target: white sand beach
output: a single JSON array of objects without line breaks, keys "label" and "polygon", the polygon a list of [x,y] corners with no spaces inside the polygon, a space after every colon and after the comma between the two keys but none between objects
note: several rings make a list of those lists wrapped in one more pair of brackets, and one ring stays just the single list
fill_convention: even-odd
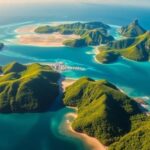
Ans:
[{"label": "white sand beach", "polygon": [[16,29],[15,31],[17,34],[21,34],[34,33],[34,31],[37,27],[37,25],[25,25],[27,26],[23,26]]},{"label": "white sand beach", "polygon": [[[89,136],[83,133],[79,133],[73,130],[71,126],[71,122],[69,121],[67,121],[66,125],[68,129],[68,130],[70,133],[71,134],[72,134],[77,137],[83,140],[89,145],[92,150],[107,150],[107,147],[100,143],[96,138],[92,137]],[[68,113],[66,117],[73,117],[71,118],[76,119],[77,118],[77,114],[73,113]]]},{"label": "white sand beach", "polygon": [[66,78],[68,79],[63,80],[61,84],[62,84],[62,88],[64,92],[65,91],[67,87],[73,84],[76,80],[77,79]]},{"label": "white sand beach", "polygon": [[27,26],[21,27],[15,30],[15,31],[17,35],[15,41],[17,44],[26,45],[38,46],[47,47],[57,47],[64,46],[63,43],[65,40],[76,39],[81,37],[79,36],[74,34],[72,35],[63,35],[57,32],[56,33],[48,34],[38,34],[33,31],[37,28],[37,25],[29,25]]},{"label": "white sand beach", "polygon": [[[90,146],[92,150],[107,150],[107,147],[100,143],[96,138],[92,137],[89,136],[83,133],[81,133],[74,131],[71,125],[72,123],[73,122],[69,120],[71,119],[67,119],[68,118],[72,118],[71,120],[73,120],[77,118],[77,113],[70,113],[65,116],[66,117],[66,121],[65,127],[67,127],[68,132],[74,136],[79,138],[83,140]],[[64,92],[66,88],[74,83],[77,80],[68,78],[62,81],[62,88]],[[75,107],[76,111],[78,110]]]}]

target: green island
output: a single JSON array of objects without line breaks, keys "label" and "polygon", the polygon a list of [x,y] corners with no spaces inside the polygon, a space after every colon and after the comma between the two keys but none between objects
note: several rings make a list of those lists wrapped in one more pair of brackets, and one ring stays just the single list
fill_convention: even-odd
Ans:
[{"label": "green island", "polygon": [[130,132],[129,132],[120,138],[118,142],[113,143],[109,148],[109,150],[130,150],[128,149],[137,150],[149,150],[150,146],[150,137],[149,139],[150,133],[150,117],[147,116],[142,114],[141,114],[131,117],[131,127]]},{"label": "green island", "polygon": [[35,64],[23,65],[16,62],[12,63],[7,65],[3,67],[0,67],[1,71],[0,84],[0,111],[1,113],[22,112],[41,112],[49,110],[50,107],[58,95],[59,93],[59,88],[58,81],[61,75],[57,73],[52,70],[52,68],[46,65]]},{"label": "green island", "polygon": [[128,37],[135,37],[143,34],[147,31],[139,24],[138,20],[133,21],[131,24],[130,24],[126,26],[121,27],[120,32],[123,36]]},{"label": "green island", "polygon": [[38,33],[43,34],[41,33],[46,33],[50,34],[51,33],[58,32],[62,34],[68,35],[73,34],[80,35],[80,38],[78,39],[69,40],[65,41],[64,42],[63,44],[67,46],[74,47],[79,47],[92,46],[96,46],[101,44],[105,44],[109,42],[114,40],[114,38],[110,35],[107,32],[108,28],[109,30],[110,28],[111,27],[101,22],[95,22],[83,23],[77,22],[79,23],[65,24],[64,24],[56,26],[51,26],[45,25],[47,26],[41,26],[35,29],[35,32]]},{"label": "green island", "polygon": [[147,32],[139,36],[135,37],[126,38],[119,40],[115,40],[117,41],[110,42],[104,46],[100,46],[98,50],[99,52],[96,56],[96,58],[99,62],[104,63],[111,63],[115,61],[121,56],[122,56],[128,59],[136,61],[149,61],[150,57],[150,33],[148,30]]},{"label": "green island", "polygon": [[[70,106],[78,108],[78,116],[73,122],[72,126],[75,131],[88,134],[88,135],[96,138],[103,144],[107,146],[109,150],[121,150],[136,149],[147,150],[150,146],[150,141],[149,137],[150,133],[150,117],[143,113],[137,102],[119,90],[116,86],[109,82],[105,80],[100,80],[96,81],[90,78],[85,77],[78,80],[67,88],[63,95],[63,101],[65,106]],[[14,62],[0,68],[1,75],[0,80],[0,113],[13,113],[20,112],[18,113],[31,112],[41,112],[48,111],[59,94],[60,90],[58,81],[60,78],[60,74],[54,71],[50,66],[46,65],[37,64],[37,63],[25,65],[15,62]]]},{"label": "green island", "polygon": [[77,47],[92,46],[97,46],[101,44],[104,44],[109,43],[109,42],[114,40],[115,39],[111,36],[106,34],[104,34],[99,30],[89,30],[91,31],[87,31],[85,34],[84,33],[80,39],[70,40],[65,41],[64,44],[64,45],[73,47]]},{"label": "green island", "polygon": [[132,149],[142,149],[150,147],[150,140],[148,137],[150,134],[150,117],[143,114],[138,104],[134,100],[123,93],[115,86],[107,81],[103,80],[96,81],[86,77],[80,79],[66,89],[63,100],[65,105],[69,106],[78,107],[78,116],[75,120],[72,125],[73,129],[79,132],[85,133],[91,136],[96,138],[105,145],[109,146],[109,150],[120,150],[125,149],[123,150]]}]

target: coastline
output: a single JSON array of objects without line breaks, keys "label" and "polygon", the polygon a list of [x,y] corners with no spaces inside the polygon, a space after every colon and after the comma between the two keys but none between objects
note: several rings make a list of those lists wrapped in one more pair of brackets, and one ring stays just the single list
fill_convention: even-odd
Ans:
[{"label": "coastline", "polygon": [[34,31],[37,27],[37,25],[31,24],[29,25],[20,26],[19,28],[15,29],[14,33],[15,32],[17,34],[23,34],[30,33],[34,33]]},{"label": "coastline", "polygon": [[[66,114],[65,117],[65,127],[67,128],[67,132],[72,135],[78,138],[83,140],[90,148],[90,149],[95,150],[107,150],[107,147],[105,146],[96,139],[96,138],[88,136],[87,134],[83,133],[76,132],[72,127],[72,123],[74,119],[75,120],[76,119],[78,115],[77,116],[77,110],[79,109],[75,108],[69,107],[67,108],[71,108],[75,110],[76,111],[74,114],[73,112],[71,113]],[[73,84],[76,80],[77,79],[69,78],[65,78],[67,79],[62,79],[61,86],[62,86],[62,90],[65,91],[67,87]]]},{"label": "coastline", "polygon": [[[100,141],[93,137],[91,137],[84,133],[80,133],[75,131],[72,127],[72,124],[74,120],[78,117],[77,110],[77,108],[71,108],[76,110],[74,111],[76,112],[69,113],[65,115],[65,116],[64,126],[66,127],[65,133],[66,131],[68,135],[71,135],[76,137],[84,141],[88,147],[89,149],[96,150],[108,150],[108,147],[107,147],[101,143],[100,142]],[[143,99],[139,98],[132,98],[138,103],[139,107],[142,107],[145,103],[145,101]],[[148,116],[150,116],[150,113],[144,112],[144,109],[143,112],[144,113]],[[123,93],[126,93],[121,89],[119,90]],[[67,80],[66,81],[67,83]],[[142,109],[141,110],[142,112]]]},{"label": "coastline", "polygon": [[62,43],[67,40],[78,39],[80,36],[74,34],[70,35],[65,35],[61,34],[58,32],[53,33],[49,34],[39,34],[34,32],[35,30],[39,25],[36,25],[32,24],[34,25],[29,25],[17,28],[15,31],[16,35],[15,40],[14,38],[13,42],[18,44],[21,45],[37,46],[42,47],[61,47],[66,46]]},{"label": "coastline", "polygon": [[[70,132],[72,132],[75,136],[77,134],[78,137],[84,140],[89,144],[93,143],[92,140],[91,141],[89,138],[90,137],[85,134],[81,133],[79,133],[73,130],[71,126],[71,122],[70,122],[67,120],[66,120],[68,124],[68,128]],[[63,84],[64,88],[63,86],[64,92],[65,90],[68,86],[72,84],[73,83],[70,83],[74,81],[67,81],[68,78],[67,77],[65,81],[64,82],[64,86]],[[71,117],[75,119],[77,116],[77,114],[72,114],[70,113],[69,115],[69,112],[67,117]],[[103,64],[99,62],[98,61],[95,56],[95,61],[100,64]],[[98,53],[98,49],[97,48],[95,52],[97,52],[94,54]],[[95,147],[95,150],[102,150],[100,148],[96,149]],[[86,139],[87,138],[89,139],[89,140],[89,141]],[[83,138],[85,137],[83,136],[87,136],[87,137]],[[84,135],[82,136],[81,134],[82,134]],[[95,145],[97,145],[96,142]],[[49,47],[48,45],[47,47]],[[93,146],[92,144],[91,146]]]},{"label": "coastline", "polygon": [[95,46],[97,47],[94,47],[94,61],[99,64],[104,64],[100,62],[99,62],[96,57],[96,54],[97,56],[100,52],[98,49],[99,46]]},{"label": "coastline", "polygon": [[[75,119],[77,118],[77,114],[75,113],[70,113],[65,116],[67,121],[66,122],[66,126],[68,130],[68,133],[71,134],[76,137],[83,140],[89,147],[90,149],[95,150],[107,150],[107,147],[105,146],[96,139],[96,138],[88,136],[87,134],[83,133],[75,132],[77,131],[73,130],[72,125],[72,121],[69,120],[74,120]],[[72,119],[68,119],[66,118],[70,118]]]},{"label": "coastline", "polygon": [[73,84],[73,82],[74,84],[77,79],[71,78],[64,78],[66,79],[62,79],[61,86],[63,91],[65,91],[67,87]]}]

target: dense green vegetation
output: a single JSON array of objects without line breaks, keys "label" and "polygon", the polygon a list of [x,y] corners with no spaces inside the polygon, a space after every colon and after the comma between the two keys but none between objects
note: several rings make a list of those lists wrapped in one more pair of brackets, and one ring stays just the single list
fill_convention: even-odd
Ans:
[{"label": "dense green vegetation", "polygon": [[111,36],[106,34],[107,33],[103,34],[100,30],[92,30],[88,31],[82,35],[80,39],[70,40],[64,42],[64,46],[65,45],[73,47],[77,47],[92,46],[97,46],[97,45],[109,43],[109,42],[114,40],[115,39]]},{"label": "dense green vegetation", "polygon": [[100,53],[96,55],[96,58],[99,62],[104,63],[112,63],[117,60],[119,56],[120,56],[117,52],[113,51],[110,50],[110,51],[106,49],[106,47],[101,46],[99,49],[100,52],[98,52]]},{"label": "dense green vegetation", "polygon": [[150,32],[146,32],[146,33],[137,37],[128,38],[111,42],[110,42],[105,46],[103,46],[99,47],[99,49],[100,53],[96,56],[97,60],[103,63],[110,63],[118,59],[119,56],[124,56],[126,58],[136,61],[148,61],[150,58]]},{"label": "dense green vegetation", "polygon": [[2,67],[1,68],[1,69],[3,76],[0,77],[0,112],[6,113],[11,112],[36,112],[47,111],[50,107],[54,100],[55,100],[59,93],[59,86],[57,82],[60,77],[59,73],[54,72],[51,67],[44,65],[37,64],[23,65],[15,62]]},{"label": "dense green vegetation", "polygon": [[82,39],[70,40],[66,40],[63,44],[67,46],[74,47],[83,47],[87,46],[87,44],[86,40],[81,38]]},{"label": "dense green vegetation", "polygon": [[64,24],[56,26],[44,26],[38,27],[35,31],[35,32],[40,33],[48,33],[59,32],[62,34],[74,34],[82,36],[80,37],[82,38],[78,39],[64,41],[64,45],[70,46],[73,47],[82,47],[90,45],[94,46],[96,45],[105,44],[109,42],[114,40],[115,39],[111,36],[107,34],[107,31],[110,27],[107,25],[100,22],[96,22],[82,23],[78,22],[80,23],[66,24]]},{"label": "dense green vegetation", "polygon": [[109,26],[103,23],[99,22],[94,22],[84,23],[76,22],[78,23],[67,24],[63,24],[56,26],[51,26],[47,25],[45,26],[41,26],[36,29],[35,28],[35,32],[40,33],[48,33],[59,32],[63,34],[76,34],[81,35],[90,30],[96,29],[100,29],[100,30],[104,31],[110,28]]},{"label": "dense green vegetation", "polygon": [[116,87],[110,83],[104,80],[96,81],[93,80],[89,78],[82,78],[77,81],[72,85],[67,88],[65,93],[64,94],[64,98],[63,100],[65,105],[71,106],[78,107],[78,115],[77,119],[73,122],[73,127],[76,131],[81,132],[87,133],[89,135],[95,137],[100,140],[103,144],[108,145],[109,145],[117,141],[124,135],[130,131],[132,125],[131,122],[131,117],[141,112],[136,102],[123,93]]},{"label": "dense green vegetation", "polygon": [[138,20],[136,20],[127,26],[125,26],[120,29],[120,33],[124,36],[129,37],[134,37],[144,34],[146,31],[144,28],[139,25]]},{"label": "dense green vegetation", "polygon": [[150,117],[148,117],[144,115],[139,115],[131,117],[131,128],[130,132],[121,138],[120,139],[119,141],[113,144],[109,147],[109,150],[140,150],[149,150],[150,148]]}]

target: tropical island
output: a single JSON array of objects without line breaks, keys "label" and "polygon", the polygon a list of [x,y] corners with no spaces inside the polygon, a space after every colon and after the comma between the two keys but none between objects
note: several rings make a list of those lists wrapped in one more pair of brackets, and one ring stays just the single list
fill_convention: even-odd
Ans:
[{"label": "tropical island", "polygon": [[147,61],[149,60],[150,40],[150,32],[145,30],[139,23],[138,20],[133,21],[133,22],[126,26],[121,27],[117,32],[118,32],[123,36],[117,39],[116,39],[111,35],[109,35],[109,31],[111,28],[110,26],[101,22],[93,22],[81,23],[79,22],[67,24],[44,25],[38,26],[32,26],[32,25],[19,28],[15,31],[20,35],[17,36],[17,40],[19,44],[27,45],[44,46],[48,46],[52,47],[54,46],[58,47],[63,46],[75,47],[77,48],[91,46],[98,46],[97,50],[96,51],[96,61],[100,62],[101,63],[112,63],[118,60],[119,57],[123,57],[131,60],[138,61]]},{"label": "tropical island", "polygon": [[[124,30],[124,32],[123,35],[130,36],[119,40],[117,40],[110,42],[107,44],[98,48],[98,51],[96,57],[97,60],[102,63],[111,63],[115,61],[120,57],[122,56],[128,59],[136,61],[149,61],[150,57],[150,33],[149,31],[145,31],[138,23],[136,20],[135,22],[131,23],[126,29],[126,34]],[[134,30],[136,34],[132,35]],[[138,36],[135,36],[136,35]]]},{"label": "tropical island", "polygon": [[52,68],[46,65],[42,65],[38,64],[23,65],[16,62],[11,63],[5,66],[1,67],[0,88],[0,111],[1,113],[22,112],[41,112],[49,110],[50,107],[56,98],[59,94],[59,86],[58,81],[60,78],[60,74],[52,70]]},{"label": "tropical island", "polygon": [[[113,84],[105,80],[94,80],[91,78],[85,77],[78,80],[70,79],[62,80],[60,72],[66,70],[76,70],[81,71],[85,68],[75,67],[69,67],[62,63],[43,65],[37,63],[24,65],[16,62],[0,67],[0,113],[16,113],[41,112],[50,111],[50,109],[57,100],[59,96],[62,105],[61,108],[70,106],[77,109],[76,117],[72,123],[72,132],[78,134],[85,134],[98,141],[110,150],[115,150],[144,149],[148,150],[150,146],[149,133],[150,135],[150,117],[141,108],[141,103],[130,97]],[[58,47],[62,43],[67,46],[74,47],[99,46],[96,58],[100,63],[111,63],[116,61],[120,57],[124,57],[136,61],[148,61],[150,57],[150,33],[140,26],[137,20],[126,26],[121,28],[118,32],[122,35],[121,39],[117,40],[111,36],[109,31],[111,27],[100,22],[78,23],[56,25],[54,26],[44,26],[36,27],[31,25],[31,27],[22,27],[16,30],[16,33],[22,33],[17,37],[20,41],[21,44],[37,45],[44,46],[42,45],[51,46],[52,40]],[[3,43],[0,47],[4,47]]]},{"label": "tropical island", "polygon": [[[111,150],[119,150],[123,149],[126,150],[129,148],[133,149],[149,147],[150,141],[148,137],[150,132],[150,119],[141,109],[141,108],[137,102],[118,89],[115,85],[105,80],[100,80],[96,81],[90,78],[85,77],[75,81],[70,81],[68,85],[65,89],[63,96],[64,105],[78,108],[78,117],[74,121],[72,125],[74,130],[80,133],[85,133],[90,136],[96,138],[103,144],[107,146]],[[35,64],[23,65],[14,61],[13,63],[7,65],[0,68],[1,75],[0,80],[0,113],[31,112],[39,112],[48,111],[55,100],[60,93],[60,84],[57,82],[60,78],[60,74],[54,71],[50,66],[46,65]]]},{"label": "tropical island", "polygon": [[[74,130],[80,133],[85,133],[88,135],[97,139],[111,150],[120,150],[122,149],[127,150],[128,148],[135,149],[142,149],[146,148],[150,146],[150,141],[148,137],[150,132],[150,117],[146,115],[136,101],[128,96],[115,86],[111,83],[105,80],[98,80],[96,81],[90,78],[85,77],[76,81],[70,80],[67,84],[67,88],[64,84],[64,91],[62,98],[65,106],[69,106],[78,108],[78,116],[73,122],[72,126]],[[15,62],[11,63],[0,68],[1,75],[0,80],[0,112],[3,113],[42,112],[50,110],[53,103],[56,99],[60,92],[60,88],[61,84],[57,81],[60,81],[60,74],[54,71],[51,66],[38,64],[37,63],[25,65]]]},{"label": "tropical island", "polygon": [[114,40],[114,38],[106,32],[111,28],[111,27],[101,22],[92,22],[84,23],[76,22],[78,23],[67,24],[63,24],[56,26],[50,26],[48,25],[44,26],[40,26],[35,29],[35,32],[39,34],[51,34],[57,32],[58,32],[64,35],[71,35],[73,34],[81,36],[79,37],[81,38],[73,39],[69,39],[64,41],[63,44],[67,46],[74,47],[79,47],[92,46],[96,46],[101,44],[105,44],[109,42]]},{"label": "tropical island", "polygon": [[143,114],[140,108],[136,102],[125,94],[120,91],[117,87],[105,80],[96,81],[89,78],[81,78],[66,89],[63,100],[65,105],[79,108],[78,109],[78,117],[74,121],[72,125],[73,129],[79,132],[85,133],[91,136],[96,138],[105,145],[109,146],[110,150],[144,149],[148,149],[150,141],[148,137],[150,133],[150,117],[146,116],[146,114]]}]

